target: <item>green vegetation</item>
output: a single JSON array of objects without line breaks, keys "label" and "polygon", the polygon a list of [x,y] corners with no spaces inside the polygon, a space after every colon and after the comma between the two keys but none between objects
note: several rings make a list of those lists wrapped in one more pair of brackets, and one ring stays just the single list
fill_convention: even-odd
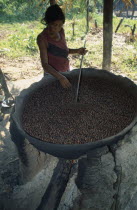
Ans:
[{"label": "green vegetation", "polygon": [[[27,8],[27,1],[21,1],[24,3],[20,4],[21,0],[17,2],[18,1],[13,0],[11,4],[6,8],[7,4],[1,3],[5,0],[0,0],[0,7],[1,5],[2,11],[1,21],[0,32],[1,30],[0,51],[2,56],[12,57],[13,58],[27,56],[38,56],[38,48],[36,43],[36,39],[37,35],[41,32],[44,27],[40,22],[43,7],[37,7],[37,1]],[[130,27],[125,27],[125,25],[130,25],[132,28],[135,23],[136,25],[136,20],[124,19],[124,20],[113,40],[112,63],[112,70],[115,72],[119,72],[119,70],[124,74],[125,72],[129,74],[133,80],[137,72],[137,35],[135,35],[134,42],[130,42],[130,37],[131,31]],[[97,14],[95,9],[93,12],[93,5],[91,5],[92,14],[90,11],[89,32],[86,45],[88,52],[84,59],[83,67],[95,67],[102,68],[102,55],[103,51],[102,30],[103,26],[102,22],[102,15]],[[67,13],[66,18],[67,19],[64,28],[65,28],[66,36],[67,41],[70,48],[78,48],[83,46],[86,29],[86,13],[79,11],[78,3],[74,3],[76,4],[70,10],[66,9]],[[74,55],[70,58],[73,66],[75,68],[79,67],[80,61],[80,56]],[[113,19],[113,30],[114,32],[121,18],[115,17]],[[75,34],[73,37],[72,30],[72,24],[73,20],[75,23]],[[98,29],[95,28],[95,19],[97,21]],[[76,15],[71,15],[76,9],[77,11]],[[7,0],[4,2],[8,2]],[[62,3],[60,0],[60,4]],[[127,40],[127,42],[124,41]]]},{"label": "green vegetation", "polygon": [[20,57],[28,55],[33,55],[38,52],[36,41],[37,34],[40,32],[41,28],[40,23],[37,21],[33,21],[35,22],[26,22],[21,24],[17,23],[9,24],[3,24],[1,27],[1,31],[3,35],[3,38],[0,43],[1,53],[8,56],[9,57]]},{"label": "green vegetation", "polygon": [[20,22],[21,23],[25,21],[33,21],[38,19],[44,11],[46,6],[47,6],[47,2],[43,1],[40,3],[39,3],[40,1],[38,0],[31,0],[33,1],[27,0],[11,0],[13,1],[7,0],[0,0],[0,14],[1,12],[0,20],[1,22],[6,23]]}]

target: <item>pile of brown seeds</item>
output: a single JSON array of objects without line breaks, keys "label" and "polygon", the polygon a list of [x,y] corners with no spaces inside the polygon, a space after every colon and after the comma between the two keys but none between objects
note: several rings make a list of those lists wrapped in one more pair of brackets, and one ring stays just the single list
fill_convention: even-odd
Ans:
[{"label": "pile of brown seeds", "polygon": [[135,117],[137,113],[135,101],[133,96],[125,89],[118,84],[109,80],[105,80],[98,78],[83,78],[80,86],[79,97],[79,101],[75,104],[76,90],[77,78],[70,79],[72,86],[70,89],[63,89],[58,81],[54,82],[49,85],[44,85],[36,91],[30,95],[25,104],[23,113],[22,118],[23,129],[30,135],[38,139],[48,142],[60,144],[82,144],[99,140],[115,135],[121,131],[131,123]]}]

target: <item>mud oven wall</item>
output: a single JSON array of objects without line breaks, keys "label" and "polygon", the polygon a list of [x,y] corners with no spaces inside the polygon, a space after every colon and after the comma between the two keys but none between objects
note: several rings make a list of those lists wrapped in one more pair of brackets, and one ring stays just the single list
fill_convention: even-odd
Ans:
[{"label": "mud oven wall", "polygon": [[[137,206],[137,129],[137,125],[135,122],[131,129],[120,137],[118,141],[113,142],[109,144],[100,145],[100,147],[94,147],[85,152],[73,161],[62,158],[57,158],[53,156],[36,149],[19,131],[15,122],[11,120],[11,136],[14,143],[16,144],[19,156],[19,160],[13,168],[18,168],[18,172],[11,176],[9,173],[9,180],[5,179],[9,186],[12,185],[11,191],[5,193],[2,199],[2,207],[7,210],[21,210],[19,209],[28,210],[50,210],[54,209],[61,210],[130,210],[136,210]],[[14,186],[11,183],[14,178],[20,180]]]},{"label": "mud oven wall", "polygon": [[18,166],[12,165],[13,169],[18,168],[18,171],[8,178],[8,186],[13,185],[13,184],[9,182],[20,177],[20,182],[14,186],[12,186],[12,192],[5,192],[2,204],[6,210],[31,210],[42,209],[49,210],[47,209],[68,210],[68,209],[75,210],[96,210],[111,210],[115,209],[120,210],[136,210],[137,204],[137,128],[136,124],[133,129],[122,139],[118,143],[111,146],[105,146],[101,148],[91,150],[91,151],[77,159],[75,163],[72,164],[71,160],[59,159],[50,155],[40,152],[36,149],[25,139],[23,148],[27,159],[27,164],[20,159]]}]

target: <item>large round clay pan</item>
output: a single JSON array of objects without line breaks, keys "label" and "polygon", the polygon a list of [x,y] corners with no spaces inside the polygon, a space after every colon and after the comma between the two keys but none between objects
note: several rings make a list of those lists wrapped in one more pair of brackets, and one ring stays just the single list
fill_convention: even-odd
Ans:
[{"label": "large round clay pan", "polygon": [[137,86],[130,80],[124,77],[115,75],[107,71],[88,68],[82,69],[81,80],[79,90],[78,100],[76,103],[76,92],[78,79],[79,69],[74,70],[63,74],[68,78],[72,85],[70,89],[64,89],[54,77],[47,75],[40,81],[34,84],[29,88],[21,92],[20,96],[17,97],[13,118],[17,125],[17,127],[23,136],[29,140],[36,148],[46,153],[48,153],[57,157],[69,159],[74,159],[79,157],[94,148],[112,144],[123,138],[125,134],[131,130],[137,121]]}]

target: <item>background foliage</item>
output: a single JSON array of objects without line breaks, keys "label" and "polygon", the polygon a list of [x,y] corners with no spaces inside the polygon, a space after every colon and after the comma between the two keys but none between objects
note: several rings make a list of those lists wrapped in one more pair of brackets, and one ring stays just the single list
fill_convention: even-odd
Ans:
[{"label": "background foliage", "polygon": [[[36,42],[36,38],[39,33],[43,30],[44,26],[40,22],[41,18],[42,18],[47,6],[49,6],[49,1],[35,0],[0,0],[0,10],[1,14],[0,18],[1,24],[0,28],[2,36],[0,43],[0,51],[2,56],[12,57],[13,58],[26,56],[38,56],[39,51]],[[85,36],[86,30],[86,0],[58,0],[57,2],[62,8],[66,14],[66,21],[65,25],[66,37],[68,44],[70,48],[77,48],[83,45],[83,40]],[[84,62],[84,66],[92,66],[101,68],[102,60],[102,30],[103,26],[102,3],[103,0],[89,0],[89,25],[90,33],[91,37],[87,43],[88,53],[85,57]],[[122,49],[115,45],[113,45],[113,49],[112,66],[113,69],[121,69],[123,72],[128,71],[132,72],[132,76],[137,75],[137,34],[135,34],[135,38],[134,42],[130,42],[131,29],[136,22],[137,21],[125,18],[123,22],[118,31],[118,35],[129,38]],[[75,68],[79,67],[79,57],[75,55],[72,57],[73,65]],[[121,18],[113,16],[113,31],[114,32]],[[75,32],[73,36],[72,29],[73,23],[75,23]],[[95,24],[96,20],[98,27],[96,31]],[[97,38],[95,40],[94,31]],[[130,27],[125,27],[126,24]]]},{"label": "background foliage", "polygon": [[[36,20],[41,17],[41,14],[43,14],[47,6],[49,6],[49,1],[47,0],[4,0],[0,0],[0,11],[2,15],[1,16],[1,20],[9,22],[19,20],[17,21],[32,20]],[[72,18],[75,14],[78,14],[86,11],[86,1],[80,0],[75,1],[73,0],[56,0],[56,1],[62,8],[67,15],[68,18]],[[89,8],[89,10],[93,12],[95,9],[95,3],[97,7],[100,8],[102,7],[102,0],[96,0],[94,1],[90,1]]]}]

